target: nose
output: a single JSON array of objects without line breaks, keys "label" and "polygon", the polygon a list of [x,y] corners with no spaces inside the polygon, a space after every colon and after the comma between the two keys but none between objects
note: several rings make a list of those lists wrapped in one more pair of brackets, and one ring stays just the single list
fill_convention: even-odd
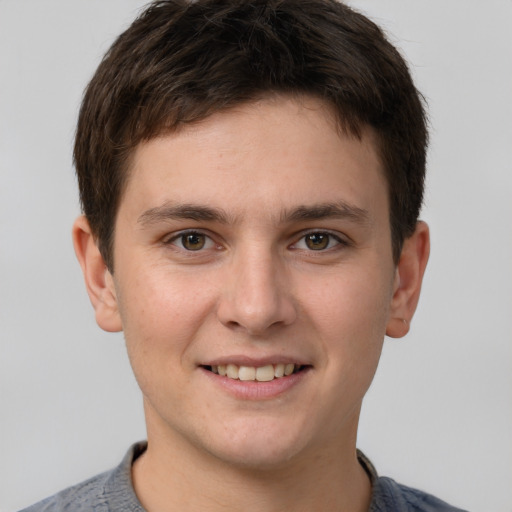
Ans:
[{"label": "nose", "polygon": [[228,275],[223,285],[223,289],[217,311],[220,322],[230,328],[242,329],[252,335],[263,335],[273,328],[292,324],[297,316],[297,309],[293,299],[293,288],[290,281],[289,274],[277,255],[273,255],[270,250],[251,250],[235,256],[227,271]]}]

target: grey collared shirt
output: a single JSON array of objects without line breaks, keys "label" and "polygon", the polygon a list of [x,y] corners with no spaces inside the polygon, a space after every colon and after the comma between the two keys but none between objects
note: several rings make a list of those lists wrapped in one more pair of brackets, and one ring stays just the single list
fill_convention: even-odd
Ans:
[{"label": "grey collared shirt", "polygon": [[[25,509],[22,512],[145,512],[134,491],[131,476],[131,468],[133,463],[145,450],[147,445],[144,441],[133,445],[127,453],[119,466],[79,484],[64,490],[55,495]],[[379,477],[372,464],[362,453],[358,451],[359,461],[371,479],[372,485],[372,499],[369,512],[465,512],[460,509],[453,507],[433,496],[419,490],[400,485],[390,478]]]}]

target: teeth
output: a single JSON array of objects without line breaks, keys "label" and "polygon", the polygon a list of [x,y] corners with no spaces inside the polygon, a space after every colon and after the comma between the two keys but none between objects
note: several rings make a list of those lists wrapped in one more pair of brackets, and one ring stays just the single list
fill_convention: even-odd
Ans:
[{"label": "teeth", "polygon": [[227,374],[226,372],[227,377],[231,378],[232,379],[238,379],[239,375],[239,369],[236,365],[232,364],[228,364],[227,367]]},{"label": "teeth", "polygon": [[250,381],[255,380],[256,376],[256,368],[252,367],[241,366],[238,372],[238,376],[239,380],[246,381]]},{"label": "teeth", "polygon": [[259,367],[256,369],[255,376],[256,380],[261,382],[272,381],[274,378],[274,369],[273,365],[265,365],[267,366]]},{"label": "teeth", "polygon": [[211,371],[221,376],[225,376],[232,379],[244,381],[251,381],[266,382],[274,380],[274,378],[280,378],[290,375],[301,367],[292,363],[284,364],[280,363],[273,365],[268,365],[260,367],[238,366],[233,364],[213,366],[211,366]]},{"label": "teeth", "polygon": [[274,376],[277,378],[283,377],[284,375],[285,365],[283,364],[276,364],[274,368]]},{"label": "teeth", "polygon": [[295,365],[290,363],[286,365],[284,371],[285,376],[291,375],[293,372],[295,368]]}]

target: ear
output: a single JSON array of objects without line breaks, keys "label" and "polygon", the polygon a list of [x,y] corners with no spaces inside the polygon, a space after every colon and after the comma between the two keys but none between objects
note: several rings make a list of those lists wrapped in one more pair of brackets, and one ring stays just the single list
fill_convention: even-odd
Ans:
[{"label": "ear", "polygon": [[117,332],[122,330],[122,326],[113,279],[111,274],[107,268],[98,248],[89,224],[85,216],[79,216],[73,226],[72,235],[75,252],[82,269],[88,294],[95,311],[96,320],[99,326],[106,331]]},{"label": "ear", "polygon": [[386,330],[387,335],[394,338],[403,337],[409,330],[409,324],[417,307],[424,273],[428,260],[430,249],[429,229],[427,223],[419,221],[413,234],[408,238],[404,242],[399,262],[396,269],[393,297],[391,302],[390,315]]}]

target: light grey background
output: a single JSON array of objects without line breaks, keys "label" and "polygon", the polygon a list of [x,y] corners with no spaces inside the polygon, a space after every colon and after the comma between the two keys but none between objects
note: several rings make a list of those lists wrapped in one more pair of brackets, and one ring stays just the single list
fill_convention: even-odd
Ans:
[{"label": "light grey background", "polygon": [[[403,340],[387,340],[379,372],[367,398],[361,422],[359,444],[383,474],[424,489],[469,510],[479,512],[512,511],[512,30],[512,2],[508,0],[355,0],[350,2],[386,28],[411,62],[418,85],[428,99],[433,127],[426,206],[422,217],[432,225],[432,253],[420,305],[409,336]],[[0,512],[11,512],[118,463],[130,443],[145,437],[140,395],[127,361],[121,335],[106,334],[97,329],[71,245],[70,227],[79,210],[71,161],[71,147],[78,105],[85,84],[115,36],[128,25],[143,4],[141,0],[0,0],[0,387]]]}]

